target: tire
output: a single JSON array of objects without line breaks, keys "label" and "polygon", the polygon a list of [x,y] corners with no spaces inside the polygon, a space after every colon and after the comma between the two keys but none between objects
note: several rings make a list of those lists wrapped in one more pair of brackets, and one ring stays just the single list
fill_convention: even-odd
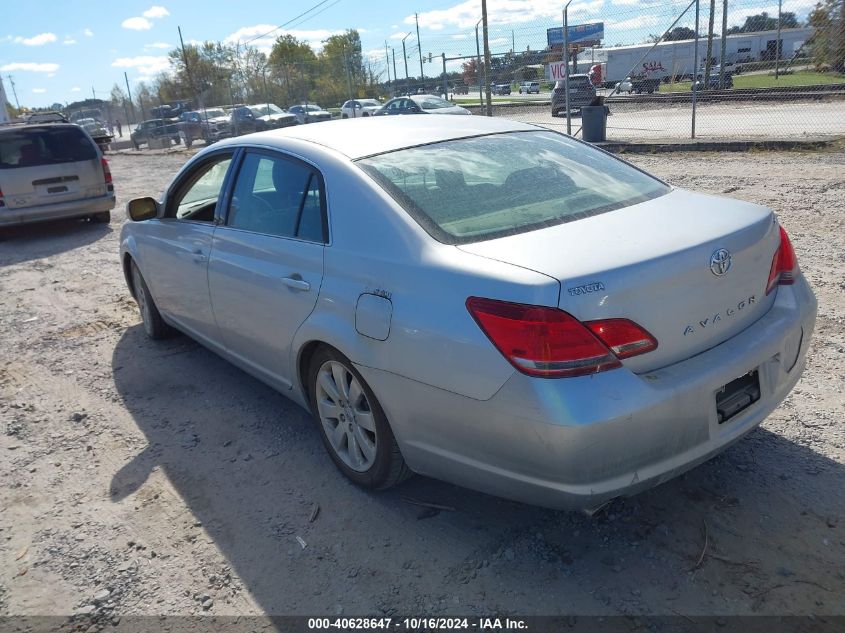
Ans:
[{"label": "tire", "polygon": [[133,145],[135,150],[140,150],[140,146],[138,142],[133,141]]},{"label": "tire", "polygon": [[327,451],[339,470],[354,483],[365,488],[381,490],[389,488],[409,477],[412,473],[406,464],[384,413],[374,394],[350,361],[338,351],[329,347],[320,347],[312,357],[308,370],[308,388],[312,413]]},{"label": "tire", "polygon": [[348,119],[348,115],[346,114],[342,114],[342,119]]},{"label": "tire", "polygon": [[167,338],[175,332],[172,327],[165,323],[135,262],[130,261],[131,275],[134,298],[138,304],[145,333],[150,339],[157,340]]},{"label": "tire", "polygon": [[101,212],[91,215],[91,221],[95,223],[110,223],[111,217],[110,211]]}]

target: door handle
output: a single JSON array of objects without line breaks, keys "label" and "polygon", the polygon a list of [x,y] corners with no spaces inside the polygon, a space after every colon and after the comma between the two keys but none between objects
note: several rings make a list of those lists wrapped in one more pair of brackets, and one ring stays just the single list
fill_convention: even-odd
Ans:
[{"label": "door handle", "polygon": [[207,256],[203,252],[203,251],[199,249],[194,249],[191,254],[195,262],[204,262],[207,260]]},{"label": "door handle", "polygon": [[291,277],[286,277],[281,280],[287,286],[295,290],[302,291],[306,291],[310,290],[310,283],[303,280],[298,274]]}]

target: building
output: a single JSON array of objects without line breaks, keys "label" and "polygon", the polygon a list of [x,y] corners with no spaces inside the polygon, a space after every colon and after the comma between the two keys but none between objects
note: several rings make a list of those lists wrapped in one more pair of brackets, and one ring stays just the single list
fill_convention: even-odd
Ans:
[{"label": "building", "polygon": [[[634,45],[585,49],[578,54],[578,72],[588,72],[592,64],[602,64],[603,83],[618,82],[630,75],[655,77],[665,80],[675,77],[689,77],[704,68],[707,50],[706,37],[700,37],[698,48],[698,64],[694,59],[694,39],[659,43],[655,46],[650,43]],[[727,35],[725,61],[729,64],[774,60],[778,47],[777,30]],[[780,59],[792,59],[811,36],[814,30],[811,26],[781,30],[780,41]],[[712,55],[715,64],[721,63],[721,37],[714,37]]]}]

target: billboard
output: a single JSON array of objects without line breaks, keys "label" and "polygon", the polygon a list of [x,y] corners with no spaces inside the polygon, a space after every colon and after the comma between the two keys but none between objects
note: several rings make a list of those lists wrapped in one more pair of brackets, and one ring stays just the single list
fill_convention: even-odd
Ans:
[{"label": "billboard", "polygon": [[[568,26],[568,40],[570,45],[589,42],[594,42],[604,39],[604,22]],[[547,28],[547,40],[549,46],[563,46],[563,27]]]}]

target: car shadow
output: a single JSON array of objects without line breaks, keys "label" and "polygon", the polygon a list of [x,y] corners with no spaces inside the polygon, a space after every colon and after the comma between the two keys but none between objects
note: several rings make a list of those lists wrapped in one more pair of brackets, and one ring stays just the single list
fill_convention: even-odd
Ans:
[{"label": "car shadow", "polygon": [[110,224],[93,222],[85,219],[68,219],[23,225],[0,226],[0,267],[12,265],[47,257],[79,248],[95,242],[110,234],[114,230]]},{"label": "car shadow", "polygon": [[163,472],[262,610],[269,614],[519,613],[550,614],[794,613],[832,608],[843,589],[841,533],[836,530],[845,499],[843,465],[762,428],[718,457],[675,480],[631,499],[617,501],[594,517],[523,505],[418,476],[387,492],[367,492],[347,482],[327,457],[311,418],[295,404],[187,338],[150,342],[139,325],[126,330],[114,348],[112,366],[117,392],[149,444],[113,474],[110,495],[115,503],[140,492],[154,468]]}]

